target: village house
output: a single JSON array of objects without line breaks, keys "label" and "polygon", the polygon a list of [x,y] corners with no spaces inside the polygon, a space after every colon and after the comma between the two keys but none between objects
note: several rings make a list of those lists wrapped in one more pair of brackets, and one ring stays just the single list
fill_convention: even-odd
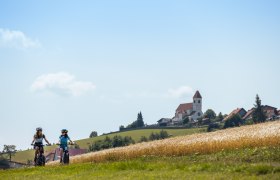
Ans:
[{"label": "village house", "polygon": [[238,108],[234,110],[226,117],[225,117],[223,121],[225,121],[229,119],[233,116],[235,115],[239,115],[242,119],[247,113],[247,111],[243,108]]},{"label": "village house", "polygon": [[195,95],[193,97],[193,102],[189,103],[180,104],[176,110],[175,115],[176,116],[172,118],[172,123],[173,125],[182,124],[184,118],[188,117],[191,123],[192,122],[196,122],[199,117],[200,119],[203,115],[202,108],[202,97],[199,91],[196,91]]},{"label": "village house", "polygon": [[[246,112],[243,108],[238,108],[234,110],[224,119],[224,121],[228,119],[233,116],[233,115],[238,113],[240,116],[244,121],[251,120],[253,117],[253,113],[255,108],[252,108]],[[268,120],[271,120],[277,117],[278,111],[277,113],[277,108],[271,106],[265,105],[263,106],[262,107],[262,108]]]},{"label": "village house", "polygon": [[173,119],[167,118],[161,118],[161,119],[157,121],[159,126],[167,126],[171,124],[172,120]]}]

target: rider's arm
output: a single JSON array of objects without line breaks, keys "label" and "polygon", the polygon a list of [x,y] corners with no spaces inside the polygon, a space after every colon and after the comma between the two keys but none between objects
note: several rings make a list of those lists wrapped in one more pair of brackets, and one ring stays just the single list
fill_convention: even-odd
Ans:
[{"label": "rider's arm", "polygon": [[33,140],[31,144],[34,144],[35,140],[35,136],[34,135]]},{"label": "rider's arm", "polygon": [[72,145],[73,143],[73,142],[68,135],[68,140],[69,140]]},{"label": "rider's arm", "polygon": [[50,145],[49,141],[45,138],[47,137],[44,137],[45,141]]}]

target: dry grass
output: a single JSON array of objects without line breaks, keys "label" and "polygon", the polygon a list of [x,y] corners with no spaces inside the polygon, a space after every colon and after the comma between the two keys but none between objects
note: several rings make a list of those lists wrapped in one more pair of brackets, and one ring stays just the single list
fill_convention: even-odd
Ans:
[{"label": "dry grass", "polygon": [[[172,138],[163,140],[144,143],[137,144],[126,147],[111,149],[95,152],[73,157],[71,159],[71,163],[98,162],[110,161],[119,160],[125,160],[139,157],[148,156],[181,156],[191,154],[203,154],[212,153],[220,151],[249,147],[280,146],[280,121],[276,121],[274,122],[264,123],[260,124],[229,129],[208,133],[190,135]],[[53,162],[48,165],[54,165],[58,164],[58,162]]]}]

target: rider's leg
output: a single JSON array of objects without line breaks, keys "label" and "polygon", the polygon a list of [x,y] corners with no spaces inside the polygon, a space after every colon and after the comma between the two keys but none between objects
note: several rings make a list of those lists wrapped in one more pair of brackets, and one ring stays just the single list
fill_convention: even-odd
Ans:
[{"label": "rider's leg", "polygon": [[62,163],[62,158],[63,152],[63,148],[60,148],[60,163]]},{"label": "rider's leg", "polygon": [[37,145],[35,148],[35,153],[34,162],[36,163],[37,156],[39,152],[39,147]]}]

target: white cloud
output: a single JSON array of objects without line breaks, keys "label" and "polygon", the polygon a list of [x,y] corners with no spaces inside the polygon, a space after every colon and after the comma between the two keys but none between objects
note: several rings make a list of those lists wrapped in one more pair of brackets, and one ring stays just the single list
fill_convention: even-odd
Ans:
[{"label": "white cloud", "polygon": [[34,40],[25,35],[23,32],[15,30],[11,30],[5,29],[0,28],[0,47],[18,48],[20,49],[37,48],[42,46],[38,40]]},{"label": "white cloud", "polygon": [[61,72],[57,73],[54,73],[38,76],[31,86],[31,90],[34,92],[44,91],[48,91],[57,94],[79,96],[90,91],[93,91],[96,87],[92,82],[80,81],[76,80],[75,76],[67,73],[65,72]]},{"label": "white cloud", "polygon": [[193,90],[191,87],[187,86],[181,86],[181,87],[173,89],[169,89],[167,95],[167,97],[179,98],[186,95],[192,95],[194,91]]}]

